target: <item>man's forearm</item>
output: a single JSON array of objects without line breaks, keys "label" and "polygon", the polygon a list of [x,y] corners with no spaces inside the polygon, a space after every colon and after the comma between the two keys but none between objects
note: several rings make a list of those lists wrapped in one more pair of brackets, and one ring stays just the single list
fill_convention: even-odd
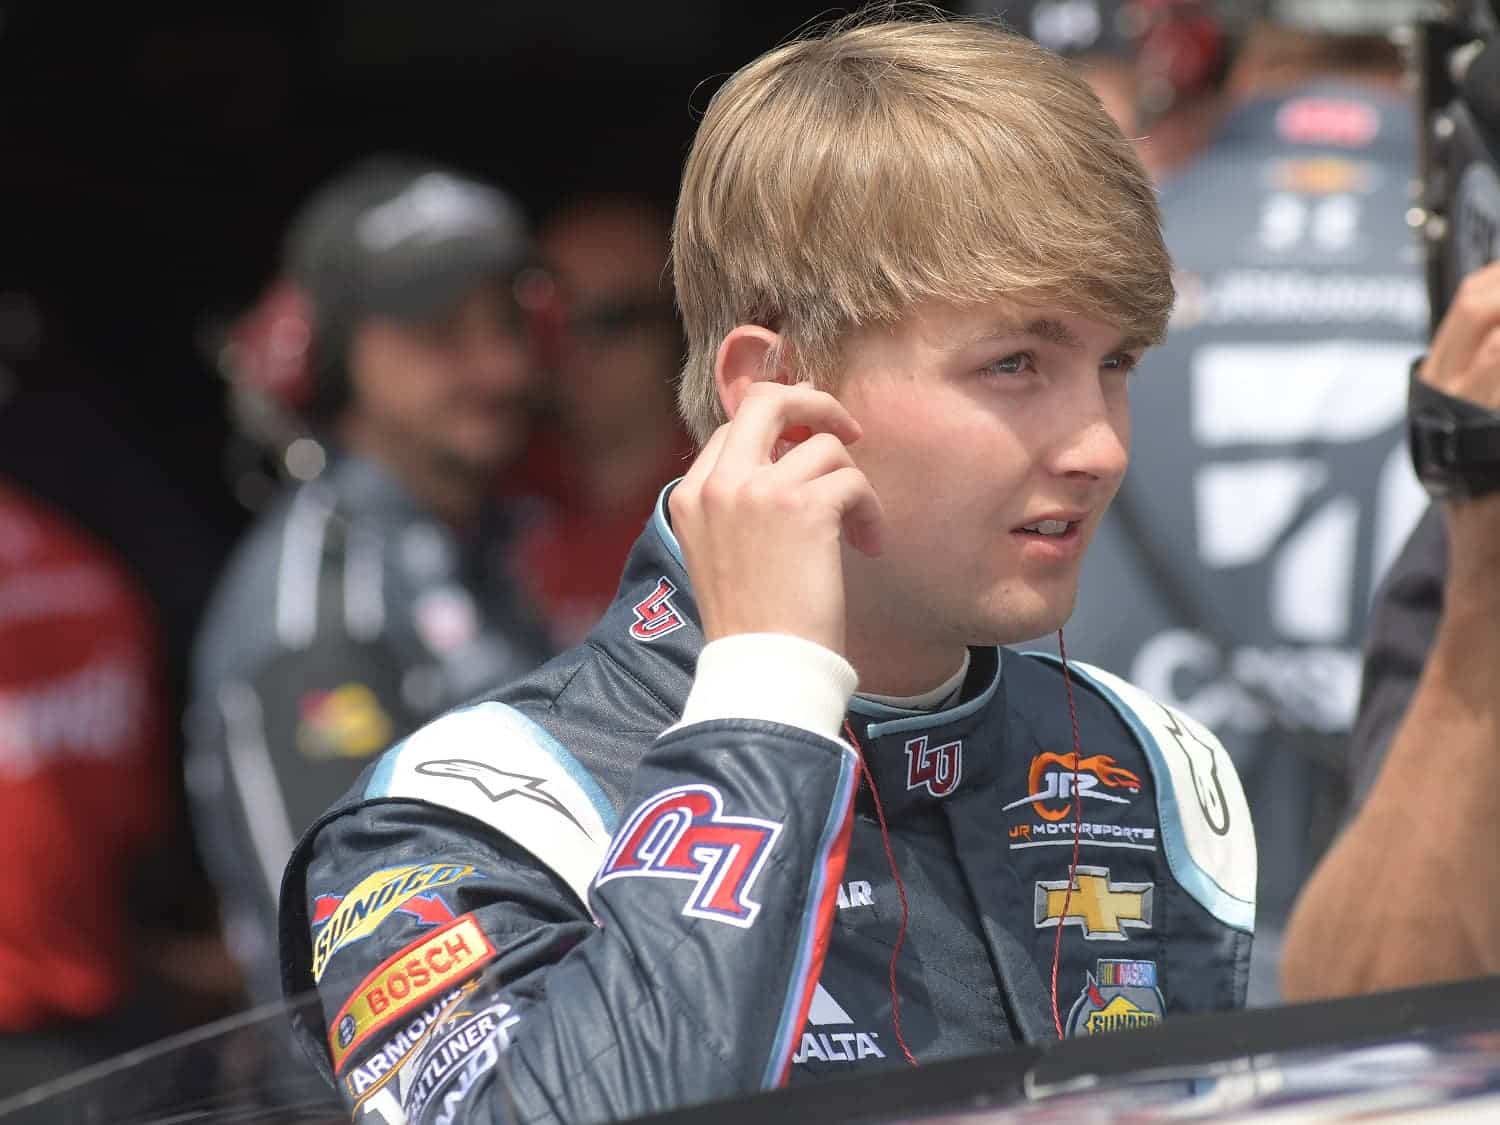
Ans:
[{"label": "man's forearm", "polygon": [[1450,513],[1451,560],[1442,616],[1429,660],[1368,801],[1305,886],[1290,921],[1283,965],[1283,987],[1288,999],[1306,999],[1378,990],[1500,971],[1500,896],[1491,891],[1500,881],[1500,556],[1493,527],[1500,526],[1500,497],[1471,501]]}]

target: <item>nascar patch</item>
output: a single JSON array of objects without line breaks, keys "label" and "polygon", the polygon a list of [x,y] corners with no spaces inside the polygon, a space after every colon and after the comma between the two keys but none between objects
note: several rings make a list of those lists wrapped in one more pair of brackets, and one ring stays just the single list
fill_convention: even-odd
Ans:
[{"label": "nascar patch", "polygon": [[434,996],[449,989],[496,956],[496,951],[471,914],[465,916],[404,948],[375,969],[361,982],[330,1023],[329,1042],[334,1069],[337,1074],[351,1053],[374,1033],[399,1019]]},{"label": "nascar patch", "polygon": [[1087,974],[1085,986],[1070,1011],[1067,1024],[1068,1037],[1079,1037],[1114,1031],[1157,1026],[1165,1015],[1165,1000],[1158,985],[1157,966],[1153,961],[1102,959],[1097,961],[1095,972]]},{"label": "nascar patch", "polygon": [[382,869],[368,876],[342,897],[321,896],[314,904],[313,917],[314,940],[312,971],[315,982],[321,980],[331,958],[342,948],[369,935],[396,910],[413,909],[420,921],[451,920],[451,913],[431,892],[474,874],[473,866],[457,864],[420,864]]}]

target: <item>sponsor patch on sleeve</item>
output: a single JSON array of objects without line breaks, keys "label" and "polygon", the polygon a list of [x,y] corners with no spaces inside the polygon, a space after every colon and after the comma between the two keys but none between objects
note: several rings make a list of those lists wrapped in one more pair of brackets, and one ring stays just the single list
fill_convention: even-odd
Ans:
[{"label": "sponsor patch on sleeve", "polygon": [[312,904],[313,956],[312,968],[314,981],[320,982],[331,958],[343,948],[370,935],[387,919],[398,912],[424,925],[442,924],[453,921],[455,915],[437,891],[474,874],[475,870],[470,864],[426,863],[381,869],[363,879],[345,895],[319,895]]},{"label": "sponsor patch on sleeve", "polygon": [[609,844],[618,817],[600,788],[579,762],[545,730],[505,704],[486,702],[447,714],[424,727],[387,754],[367,785],[365,799],[411,799],[445,807],[483,822],[530,853],[569,886],[587,909],[588,888]]},{"label": "sponsor patch on sleeve", "polygon": [[377,1031],[388,1026],[463,980],[496,956],[496,951],[472,915],[466,915],[406,947],[374,969],[357,987],[330,1023],[329,1043],[336,1074],[354,1051]]}]

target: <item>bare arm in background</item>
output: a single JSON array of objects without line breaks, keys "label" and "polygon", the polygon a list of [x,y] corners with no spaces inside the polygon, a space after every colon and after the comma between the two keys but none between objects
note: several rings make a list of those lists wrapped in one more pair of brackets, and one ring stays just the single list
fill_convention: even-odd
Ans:
[{"label": "bare arm in background", "polygon": [[[1429,658],[1369,798],[1310,878],[1290,919],[1282,967],[1283,989],[1288,1000],[1305,1000],[1389,989],[1500,972],[1500,809],[1500,492],[1444,505],[1450,554],[1442,611]],[[1466,278],[1438,329],[1421,378],[1449,394],[1500,410],[1500,265],[1493,265]]]}]

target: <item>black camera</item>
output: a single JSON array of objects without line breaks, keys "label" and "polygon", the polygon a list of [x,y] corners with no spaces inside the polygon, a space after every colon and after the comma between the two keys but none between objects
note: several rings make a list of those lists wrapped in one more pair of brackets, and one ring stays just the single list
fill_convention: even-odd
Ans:
[{"label": "black camera", "polygon": [[[1423,234],[1431,322],[1435,327],[1444,316],[1465,276],[1500,257],[1500,10],[1500,0],[1447,0],[1439,17],[1418,24],[1412,61],[1417,78],[1422,130],[1419,203],[1411,215]],[[1434,499],[1461,499],[1500,490],[1500,413],[1445,393],[1419,379],[1414,364],[1408,407],[1409,443],[1416,473]]]},{"label": "black camera", "polygon": [[1441,319],[1464,276],[1500,257],[1500,0],[1445,0],[1441,16],[1418,24],[1412,63],[1417,82],[1422,128],[1419,205],[1412,215],[1424,238],[1427,285],[1433,326]]}]

